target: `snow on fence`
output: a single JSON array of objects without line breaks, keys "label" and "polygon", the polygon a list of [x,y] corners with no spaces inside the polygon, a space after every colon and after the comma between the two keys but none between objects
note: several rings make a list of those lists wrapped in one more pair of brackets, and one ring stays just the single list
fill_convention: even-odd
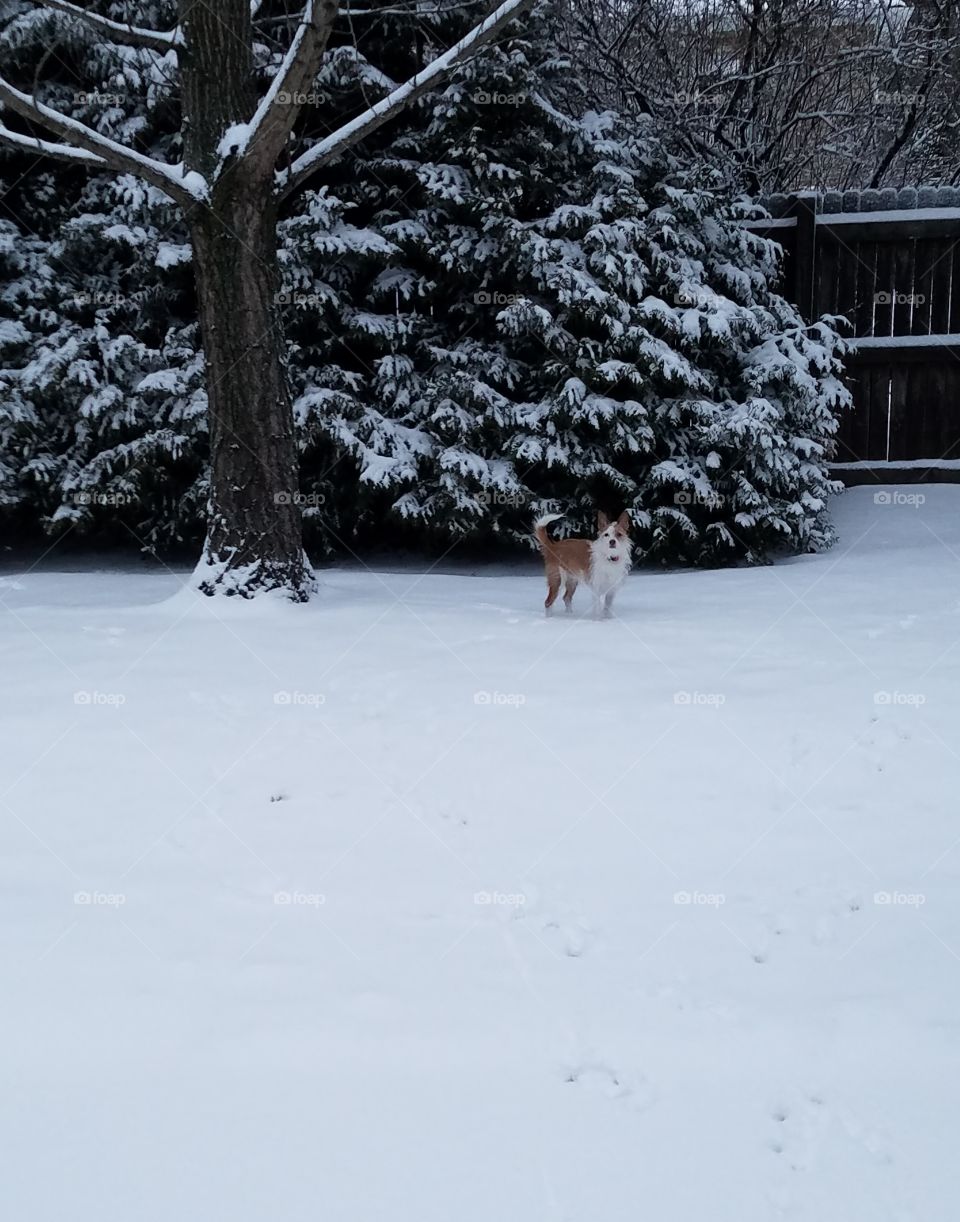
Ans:
[{"label": "snow on fence", "polygon": [[854,397],[854,408],[840,424],[838,463],[845,469],[877,463],[929,461],[960,458],[960,188],[942,187],[775,195],[764,201],[771,219],[751,222],[750,228],[779,242],[786,250],[783,290],[809,319],[827,313],[848,318],[851,347],[846,366]]}]

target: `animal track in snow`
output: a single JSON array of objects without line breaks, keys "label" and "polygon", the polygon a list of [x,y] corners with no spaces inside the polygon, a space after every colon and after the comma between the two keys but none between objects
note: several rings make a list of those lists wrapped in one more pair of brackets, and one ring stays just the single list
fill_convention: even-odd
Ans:
[{"label": "animal track in snow", "polygon": [[812,936],[812,940],[815,946],[823,946],[832,944],[837,941],[837,930],[839,923],[851,920],[862,910],[862,900],[857,896],[849,894],[829,904],[828,910],[816,919]]},{"label": "animal track in snow", "polygon": [[809,1170],[818,1153],[829,1117],[821,1098],[816,1095],[808,1095],[795,1105],[779,1103],[771,1111],[770,1116],[774,1130],[768,1142],[768,1147],[776,1156],[782,1156],[790,1170],[794,1172]]},{"label": "animal track in snow", "polygon": [[652,1105],[656,1096],[654,1088],[644,1074],[627,1081],[623,1075],[601,1062],[588,1062],[567,1069],[565,1082],[602,1095],[607,1098],[623,1100],[632,1111],[644,1111]]},{"label": "animal track in snow", "polygon": [[883,1138],[874,1128],[861,1122],[848,1108],[841,1106],[834,1108],[828,1105],[824,1097],[816,1092],[807,1092],[794,1103],[779,1102],[771,1109],[770,1118],[773,1127],[768,1142],[770,1152],[783,1157],[785,1166],[793,1172],[807,1171],[818,1160],[821,1150],[834,1153],[845,1137],[853,1147],[859,1147],[876,1166],[890,1166],[894,1161]]},{"label": "animal track in snow", "polygon": [[853,891],[827,884],[797,888],[787,899],[785,910],[761,910],[757,917],[763,929],[743,936],[744,943],[750,946],[753,961],[761,965],[769,962],[774,944],[779,942],[778,950],[794,950],[805,941],[819,948],[852,941],[857,931],[848,922],[855,922],[865,906],[862,897]]},{"label": "animal track in snow", "polygon": [[603,1065],[595,1064],[570,1069],[565,1080],[569,1083],[576,1084],[601,1093],[610,1098],[623,1097],[627,1092],[627,1088],[620,1080],[616,1072]]},{"label": "animal track in snow", "polygon": [[524,882],[523,887],[525,903],[515,911],[514,916],[524,921],[530,931],[543,944],[559,957],[581,958],[595,939],[595,931],[575,913],[540,912],[541,904],[541,894],[534,884]]},{"label": "animal track in snow", "polygon": [[592,931],[578,921],[563,921],[556,919],[549,919],[541,925],[543,939],[555,950],[561,950],[564,955],[577,959],[583,955],[592,938]]}]

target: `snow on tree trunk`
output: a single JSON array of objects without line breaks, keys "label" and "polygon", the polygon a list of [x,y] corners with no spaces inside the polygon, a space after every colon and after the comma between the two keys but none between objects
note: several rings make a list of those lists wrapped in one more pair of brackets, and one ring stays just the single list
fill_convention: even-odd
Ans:
[{"label": "snow on tree trunk", "polygon": [[203,344],[206,358],[208,408],[211,451],[209,527],[203,558],[197,572],[200,590],[208,594],[220,591],[248,596],[263,590],[283,589],[296,601],[306,601],[315,584],[303,550],[298,495],[298,453],[285,367],[282,327],[276,303],[279,280],[276,257],[274,205],[268,193],[256,194],[246,185],[229,178],[210,209],[197,210],[191,225]]},{"label": "snow on tree trunk", "polygon": [[298,494],[298,454],[285,371],[283,333],[274,298],[279,284],[276,248],[276,208],[270,169],[239,159],[222,170],[222,139],[239,117],[253,113],[255,103],[250,6],[248,0],[221,0],[217,7],[181,0],[180,14],[188,50],[183,59],[184,152],[186,165],[215,183],[210,203],[195,207],[189,218],[206,366],[211,459],[209,520],[204,554],[196,574],[201,592],[252,595],[265,590],[283,590],[295,601],[306,601],[313,587],[313,578],[303,550]]}]

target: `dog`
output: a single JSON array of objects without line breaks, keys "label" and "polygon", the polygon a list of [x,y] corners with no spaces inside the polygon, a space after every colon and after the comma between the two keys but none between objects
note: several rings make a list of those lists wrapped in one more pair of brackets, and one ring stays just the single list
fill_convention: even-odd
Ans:
[{"label": "dog", "polygon": [[546,527],[563,515],[552,514],[539,518],[534,525],[534,536],[544,558],[548,591],[544,606],[548,614],[564,583],[563,601],[566,611],[570,612],[573,597],[579,583],[584,582],[594,594],[594,615],[606,618],[611,615],[614,596],[625,579],[631,564],[630,517],[625,511],[612,523],[603,512],[598,512],[598,537],[593,540],[579,538],[555,541],[549,537]]}]

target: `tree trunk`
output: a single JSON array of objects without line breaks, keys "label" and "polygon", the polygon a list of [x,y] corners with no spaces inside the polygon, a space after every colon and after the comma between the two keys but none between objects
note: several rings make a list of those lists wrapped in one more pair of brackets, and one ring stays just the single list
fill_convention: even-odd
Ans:
[{"label": "tree trunk", "polygon": [[250,597],[264,590],[282,590],[297,602],[308,599],[314,580],[303,551],[298,493],[298,453],[286,376],[283,338],[275,298],[280,280],[276,254],[276,213],[272,166],[238,159],[225,164],[220,142],[231,125],[252,114],[256,103],[250,0],[179,0],[179,13],[186,44],[182,55],[184,162],[214,184],[211,202],[198,205],[189,216],[205,358],[211,458],[208,532],[204,556],[198,571],[200,589],[209,595],[220,592]]},{"label": "tree trunk", "polygon": [[281,590],[296,601],[307,601],[315,582],[302,546],[297,444],[286,374],[281,323],[276,302],[279,279],[277,259],[275,202],[267,185],[257,189],[243,173],[232,172],[219,183],[210,207],[197,208],[190,221],[206,369],[211,460],[208,534],[204,557],[198,572],[203,593],[219,592],[250,597],[264,590]]}]

